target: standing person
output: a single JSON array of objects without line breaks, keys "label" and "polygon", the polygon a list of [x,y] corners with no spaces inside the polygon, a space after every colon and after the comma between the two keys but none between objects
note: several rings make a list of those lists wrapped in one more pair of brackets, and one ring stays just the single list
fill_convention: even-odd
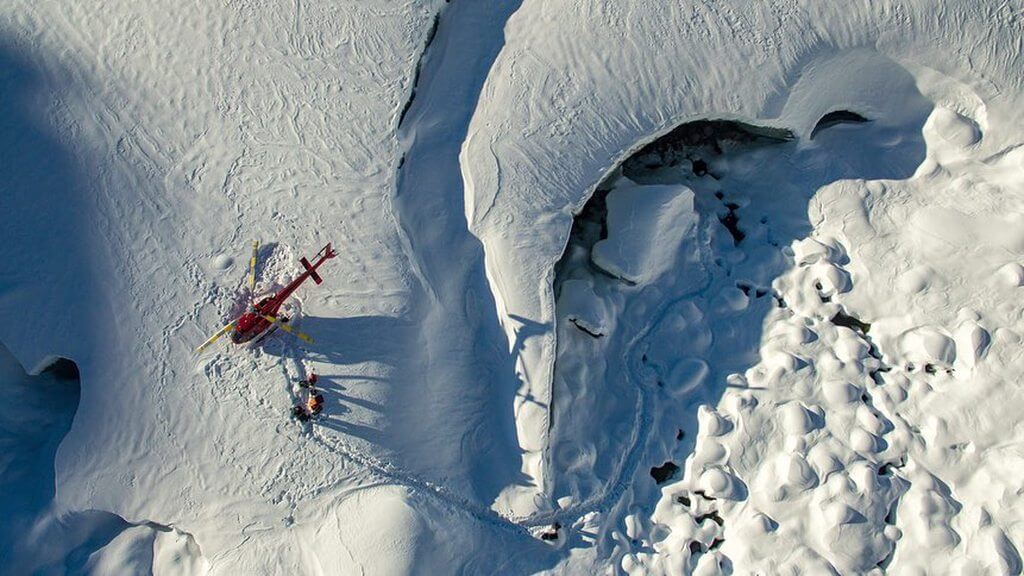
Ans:
[{"label": "standing person", "polygon": [[300,404],[298,404],[292,407],[291,415],[301,422],[305,422],[309,420],[310,416],[305,407]]},{"label": "standing person", "polygon": [[317,415],[322,411],[324,403],[324,399],[323,395],[314,389],[311,389],[309,397],[307,401],[307,411],[312,416]]},{"label": "standing person", "polygon": [[318,380],[316,373],[310,373],[307,378],[299,383],[300,387],[307,389],[307,398],[304,404],[298,404],[293,407],[292,414],[303,423],[322,412],[324,404],[324,397],[317,389],[315,385]]},{"label": "standing person", "polygon": [[323,409],[324,399],[322,394],[317,390],[316,385],[318,378],[317,374],[315,372],[311,372],[307,378],[308,394],[306,408],[310,416],[314,416],[320,413]]},{"label": "standing person", "polygon": [[311,372],[306,379],[299,381],[299,387],[307,389],[308,398],[305,404],[301,403],[295,405],[292,410],[292,415],[301,422],[305,422],[321,412],[323,408],[324,400],[322,394],[317,391],[315,385],[319,378],[316,373]]}]

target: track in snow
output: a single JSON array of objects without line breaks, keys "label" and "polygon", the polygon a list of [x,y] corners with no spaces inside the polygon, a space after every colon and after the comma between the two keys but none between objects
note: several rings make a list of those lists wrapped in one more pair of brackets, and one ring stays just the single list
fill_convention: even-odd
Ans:
[{"label": "track in snow", "polygon": [[[483,252],[479,242],[468,230],[463,208],[463,189],[459,153],[483,83],[504,42],[503,26],[520,4],[519,0],[496,2],[462,2],[450,4],[440,12],[421,55],[409,99],[399,114],[398,136],[405,149],[396,177],[395,197],[390,199],[409,265],[421,284],[415,305],[424,318],[424,341],[432,348],[426,356],[439,362],[427,365],[423,381],[404,383],[409,395],[395,403],[422,412],[421,387],[428,387],[436,414],[475,414],[461,433],[463,457],[472,458],[478,454],[501,454],[482,461],[472,470],[478,493],[465,496],[410,471],[408,466],[400,468],[361,451],[338,434],[327,434],[313,427],[313,438],[327,449],[396,485],[402,485],[518,537],[532,538],[522,525],[486,506],[519,470],[511,409],[515,378],[503,333],[498,325],[483,268]],[[436,404],[442,397],[472,409],[448,410]],[[436,423],[438,429],[455,425],[450,417]],[[503,366],[511,382],[499,378]],[[488,388],[489,381],[509,389]]]},{"label": "track in snow", "polygon": [[[419,63],[416,81],[398,126],[398,138],[406,150],[397,172],[393,206],[407,258],[423,289],[414,293],[422,346],[420,379],[397,391],[393,421],[399,429],[407,422],[429,422],[429,435],[444,440],[423,439],[426,449],[403,455],[413,469],[436,468],[437,463],[422,461],[429,450],[472,466],[467,472],[475,502],[494,503],[505,488],[521,480],[520,449],[516,438],[513,406],[517,385],[514,362],[496,315],[496,308],[484,271],[484,255],[480,241],[469,232],[464,212],[464,193],[459,153],[486,77],[504,42],[503,26],[520,4],[517,0],[497,2],[456,2],[442,12]],[[422,411],[425,395],[432,410]],[[403,415],[404,406],[414,413]],[[420,434],[411,428],[405,434]]]},{"label": "track in snow", "polygon": [[453,492],[444,486],[422,479],[411,473],[362,452],[345,442],[334,437],[330,441],[322,434],[314,433],[314,437],[320,444],[336,454],[380,476],[394,484],[407,487],[436,500],[452,508],[468,513],[479,521],[519,537],[532,538],[522,525],[502,516],[493,510],[472,501]]}]

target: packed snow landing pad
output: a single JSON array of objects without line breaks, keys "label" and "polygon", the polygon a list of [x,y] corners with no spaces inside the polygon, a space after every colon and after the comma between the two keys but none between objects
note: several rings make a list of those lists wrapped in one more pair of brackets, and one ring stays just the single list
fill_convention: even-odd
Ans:
[{"label": "packed snow landing pad", "polygon": [[[218,573],[615,571],[681,573],[927,571],[945,557],[959,571],[1019,573],[1018,436],[1001,426],[1020,405],[1020,222],[1020,5],[958,2],[613,4],[526,1],[504,25],[515,4],[433,2],[237,5],[11,3],[0,10],[4,209],[9,216],[0,338],[31,372],[56,355],[75,359],[82,373],[82,400],[56,458],[56,512],[104,510],[130,525],[82,563],[108,570],[166,565]],[[300,248],[332,241],[342,250],[325,291],[302,293],[303,329],[317,336],[316,347],[275,338],[252,352],[220,349],[197,365],[190,352],[223,317],[245,279],[235,257],[253,236],[276,239],[283,280]],[[720,200],[690,159],[690,179],[648,182],[607,179],[630,155],[676,127],[700,119],[741,120],[749,126],[793,131],[796,141],[705,161],[723,180]],[[601,182],[608,182],[608,236],[590,262],[628,288],[590,296],[590,277],[569,278],[555,301],[556,271],[578,214]],[[294,382],[303,369],[315,369],[331,385],[326,418],[307,429],[287,420]],[[188,556],[163,555],[148,524],[181,531]],[[869,122],[827,126],[842,110]],[[773,206],[772,179],[791,205]],[[579,407],[558,391],[574,384]]]}]

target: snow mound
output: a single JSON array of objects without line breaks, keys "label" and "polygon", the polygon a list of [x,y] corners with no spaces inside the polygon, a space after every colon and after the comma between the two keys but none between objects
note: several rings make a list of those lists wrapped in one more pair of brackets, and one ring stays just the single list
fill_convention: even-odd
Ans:
[{"label": "snow mound", "polygon": [[634,186],[618,186],[607,198],[607,215],[608,237],[594,244],[592,255],[594,263],[609,273],[636,284],[645,284],[661,275],[672,265],[684,239],[693,232],[696,222],[696,216],[693,209],[693,192],[684,186]]},{"label": "snow mound", "polygon": [[[185,10],[172,1],[87,3],[13,0],[0,6],[0,203],[5,215],[4,258],[0,259],[0,336],[13,358],[0,351],[1,557],[14,573],[439,573],[822,574],[899,573],[1020,574],[1024,512],[1019,504],[1024,318],[1024,84],[1020,2],[893,0],[667,3],[558,0],[197,3]],[[193,348],[248,305],[247,247],[261,239],[257,295],[279,288],[300,269],[296,260],[330,241],[339,250],[319,286],[304,286],[288,306],[312,344],[279,333],[250,348],[219,344],[198,357]],[[309,373],[318,373],[327,408],[311,423],[288,418]],[[73,359],[79,380],[44,370],[59,358]]]}]

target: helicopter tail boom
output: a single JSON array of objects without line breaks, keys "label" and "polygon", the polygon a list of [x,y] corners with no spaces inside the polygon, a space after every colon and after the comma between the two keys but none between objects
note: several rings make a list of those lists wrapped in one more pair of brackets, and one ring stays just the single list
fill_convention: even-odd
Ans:
[{"label": "helicopter tail boom", "polygon": [[317,273],[315,269],[304,256],[300,261],[305,270],[309,273],[309,276],[313,279],[316,284],[321,284],[323,280]]}]

